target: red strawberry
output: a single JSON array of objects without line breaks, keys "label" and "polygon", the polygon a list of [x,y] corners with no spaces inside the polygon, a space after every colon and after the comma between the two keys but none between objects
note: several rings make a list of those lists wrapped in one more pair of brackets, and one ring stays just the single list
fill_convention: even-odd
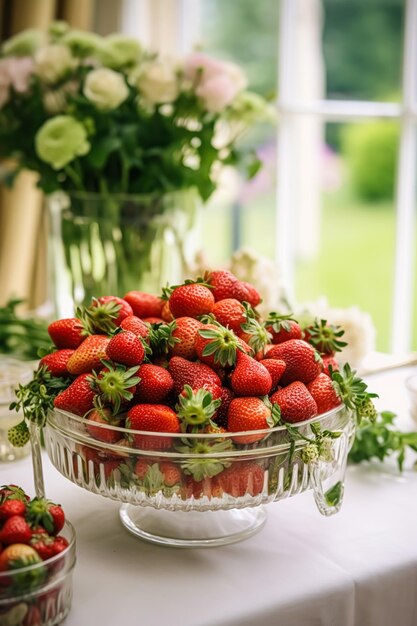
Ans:
[{"label": "red strawberry", "polygon": [[229,270],[217,270],[206,273],[205,278],[208,284],[209,284],[213,287],[212,292],[216,302],[223,299],[230,298],[234,298],[234,287],[238,280]]},{"label": "red strawberry", "polygon": [[134,315],[142,319],[149,317],[161,317],[161,313],[164,302],[161,298],[155,295],[139,291],[131,291],[125,295],[123,299],[127,301],[132,308]]},{"label": "red strawberry", "polygon": [[104,468],[103,469],[105,481],[109,481],[112,477],[114,472],[119,469],[121,463],[121,459],[117,459],[113,458],[114,459],[104,459],[100,461],[99,470],[98,468],[97,474],[100,475],[100,467]]},{"label": "red strawberry", "polygon": [[189,361],[181,357],[174,356],[169,360],[169,370],[174,380],[174,387],[177,394],[181,393],[186,383],[193,388],[198,388],[205,383],[221,386],[221,381],[218,375],[208,366],[202,363],[197,363]]},{"label": "red strawberry", "polygon": [[5,499],[0,505],[0,520],[4,520],[12,516],[16,515],[20,516],[24,516],[26,511],[26,503],[19,499]]},{"label": "red strawberry", "polygon": [[64,390],[58,394],[54,400],[54,406],[58,409],[68,411],[80,416],[84,416],[93,406],[93,402],[95,395],[95,393],[91,387],[89,380],[89,374],[81,374]]},{"label": "red strawberry", "polygon": [[199,499],[206,496],[209,499],[217,497],[222,497],[223,493],[223,489],[218,478],[221,474],[218,475],[213,477],[206,477],[198,481],[190,475],[184,475],[182,483],[181,496],[184,499],[191,499],[189,498]]},{"label": "red strawberry", "polygon": [[68,361],[67,366],[68,372],[73,375],[77,375],[89,372],[95,369],[100,369],[102,366],[101,360],[107,358],[106,349],[110,341],[110,338],[103,335],[91,335],[86,338],[75,351]]},{"label": "red strawberry", "polygon": [[281,384],[286,385],[294,381],[299,381],[307,383],[314,379],[322,370],[322,361],[318,352],[309,344],[303,340],[293,339],[276,345],[267,352],[266,358],[271,358],[283,360],[286,364],[286,369],[281,379]]},{"label": "red strawberry", "polygon": [[259,361],[269,372],[271,376],[272,381],[272,385],[271,390],[275,389],[283,374],[286,368],[286,364],[283,360],[270,358],[265,358]]},{"label": "red strawberry", "polygon": [[211,312],[215,301],[210,289],[202,283],[196,282],[190,282],[174,288],[169,298],[169,307],[174,318],[183,317],[191,317],[196,318],[201,315],[206,314]]},{"label": "red strawberry", "polygon": [[[232,400],[229,406],[227,428],[229,432],[241,432],[255,430],[261,430],[271,428],[278,422],[279,416],[279,412],[268,407],[260,398],[254,397],[239,397]],[[250,435],[240,435],[233,440],[241,444],[248,444],[264,439],[265,433],[257,433]]]},{"label": "red strawberry", "polygon": [[178,340],[178,341],[174,343],[170,349],[170,354],[173,356],[179,356],[190,360],[196,358],[195,345],[196,332],[204,326],[201,322],[191,317],[180,317],[175,320],[176,326],[172,333],[172,337]]},{"label": "red strawberry", "polygon": [[287,315],[280,315],[272,311],[265,323],[267,329],[271,334],[272,338],[271,340],[273,344],[278,344],[291,339],[302,339],[302,330],[298,322],[291,317],[291,314]]},{"label": "red strawberry", "polygon": [[139,337],[143,337],[144,339],[148,338],[149,334],[149,326],[145,322],[134,315],[132,315],[123,319],[120,325],[124,330],[128,330],[132,332]]},{"label": "red strawberry", "polygon": [[52,322],[48,327],[48,332],[55,346],[60,349],[75,349],[82,343],[85,338],[83,331],[83,327],[80,320],[76,318],[65,318]]},{"label": "red strawberry", "polygon": [[242,302],[248,302],[251,306],[255,307],[261,302],[261,298],[259,293],[255,287],[246,282],[240,281],[239,280],[234,284],[233,291],[233,297]]},{"label": "red strawberry", "polygon": [[305,421],[317,415],[317,404],[305,385],[299,381],[294,381],[286,387],[280,389],[273,394],[270,398],[271,403],[277,403],[281,410],[281,416],[284,421],[293,423]]},{"label": "red strawberry", "polygon": [[61,553],[62,552],[68,547],[69,543],[67,539],[64,537],[59,535],[55,537],[52,544],[52,548],[54,556]]},{"label": "red strawberry", "polygon": [[27,519],[33,526],[37,526],[41,525],[50,534],[58,534],[64,526],[65,522],[65,514],[61,506],[45,498],[33,498],[28,506]]},{"label": "red strawberry", "polygon": [[145,355],[145,350],[141,340],[137,335],[130,331],[122,331],[111,338],[106,348],[107,356],[114,361],[128,366],[132,366],[141,364]]},{"label": "red strawberry", "polygon": [[165,324],[165,322],[161,317],[151,316],[152,317],[147,317],[142,319],[142,321],[146,322],[146,323],[151,325],[154,324]]},{"label": "red strawberry", "polygon": [[224,491],[234,497],[241,497],[247,495],[254,497],[260,494],[263,490],[265,473],[263,468],[254,461],[235,461],[232,465],[221,472],[216,477],[221,486]]},{"label": "red strawberry", "polygon": [[0,555],[0,571],[8,571],[43,562],[37,553],[36,550],[27,544],[15,543],[15,544],[7,546]]},{"label": "red strawberry", "polygon": [[139,403],[161,403],[174,388],[174,381],[169,371],[162,367],[155,365],[146,363],[141,365],[137,373],[140,380],[136,390],[135,400]]},{"label": "red strawberry", "polygon": [[163,304],[160,316],[164,321],[169,323],[169,322],[173,321],[174,318],[170,309],[168,300],[165,300]]},{"label": "red strawberry", "polygon": [[314,380],[307,384],[307,388],[317,404],[317,410],[319,414],[326,412],[340,405],[342,401],[337,394],[333,385],[333,383],[330,377],[324,373],[320,373]]},{"label": "red strawberry", "polygon": [[119,327],[122,321],[122,320],[129,316],[133,316],[133,311],[131,305],[125,300],[116,296],[103,296],[98,298],[96,302],[100,304],[104,304],[108,302],[111,302],[119,306],[118,315],[114,320],[114,324]]},{"label": "red strawberry", "polygon": [[120,438],[120,433],[121,432],[104,427],[108,425],[113,426],[120,426],[120,419],[112,418],[111,410],[108,408],[102,408],[98,409],[95,409],[87,414],[88,423],[86,427],[88,432],[93,438],[106,443],[113,444],[117,442]]},{"label": "red strawberry", "polygon": [[330,376],[330,372],[329,368],[331,365],[332,371],[340,370],[339,369],[339,365],[337,361],[334,356],[330,355],[322,355],[323,367],[323,371],[326,375]]},{"label": "red strawberry", "polygon": [[179,467],[175,463],[167,461],[162,461],[164,462],[160,462],[159,467],[164,477],[164,481],[166,485],[171,487],[181,482],[181,471]]},{"label": "red strawberry", "polygon": [[10,545],[16,543],[28,544],[32,536],[32,530],[24,517],[17,514],[6,519],[0,532],[0,542],[4,545]]},{"label": "red strawberry", "polygon": [[261,296],[257,289],[251,284],[245,281],[240,281],[242,286],[246,289],[247,295],[247,296],[244,300],[249,303],[252,307],[255,307],[259,305],[262,300]]},{"label": "red strawberry", "polygon": [[227,416],[229,407],[231,402],[234,397],[233,391],[227,387],[221,387],[220,394],[221,404],[213,418],[215,422],[218,426],[223,427],[227,429]]},{"label": "red strawberry", "polygon": [[50,536],[46,533],[37,533],[35,530],[30,542],[30,546],[34,548],[43,561],[47,560],[54,556],[55,554],[53,547],[53,545],[55,538]]},{"label": "red strawberry", "polygon": [[241,332],[241,324],[245,323],[247,319],[246,311],[243,305],[239,301],[234,298],[226,298],[215,303],[211,312],[219,323],[231,329],[236,333]]},{"label": "red strawberry", "polygon": [[71,357],[75,350],[71,349],[60,349],[41,358],[39,365],[46,366],[53,376],[57,377],[64,376],[68,375],[67,364],[70,357]]},{"label": "red strawberry", "polygon": [[255,396],[268,395],[272,387],[272,379],[270,373],[264,365],[245,353],[238,351],[237,356],[237,363],[230,379],[231,387],[235,394],[239,396]]},{"label": "red strawberry", "polygon": [[136,461],[133,472],[141,480],[145,480],[147,477],[150,469],[156,465],[156,468],[161,474],[164,486],[171,487],[181,482],[181,478],[182,476],[180,468],[173,462],[165,461],[155,465],[155,460],[142,457]]},{"label": "red strawberry", "polygon": [[[160,404],[138,404],[131,408],[127,415],[126,426],[133,430],[167,433],[178,433],[180,430],[180,422],[178,417],[174,411],[168,406]],[[138,434],[132,434],[133,441],[136,448],[148,450],[168,449],[172,444],[172,437],[153,436]]]},{"label": "red strawberry", "polygon": [[145,457],[139,457],[135,463],[133,471],[137,478],[144,480],[151,465],[152,465],[153,461],[152,459]]}]

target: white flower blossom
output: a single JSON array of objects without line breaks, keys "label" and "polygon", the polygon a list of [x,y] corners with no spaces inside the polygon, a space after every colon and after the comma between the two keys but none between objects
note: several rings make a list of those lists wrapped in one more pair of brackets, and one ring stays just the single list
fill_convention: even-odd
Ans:
[{"label": "white flower blossom", "polygon": [[342,364],[347,362],[353,367],[357,368],[368,354],[375,350],[376,332],[375,326],[369,313],[365,312],[355,305],[347,308],[334,308],[329,306],[326,298],[322,298],[315,302],[307,302],[297,305],[294,315],[308,316],[312,318],[316,317],[320,319],[324,319],[331,324],[341,327],[345,332],[342,338],[348,345],[343,348],[342,352],[336,354],[337,361]]},{"label": "white flower blossom", "polygon": [[99,110],[112,110],[118,107],[128,96],[129,92],[126,83],[122,74],[107,68],[99,68],[91,71],[87,77],[84,86],[84,94]]},{"label": "white flower blossom", "polygon": [[67,46],[57,44],[41,47],[35,54],[35,73],[38,75],[40,79],[48,83],[54,83],[58,81],[75,67],[76,62]]}]

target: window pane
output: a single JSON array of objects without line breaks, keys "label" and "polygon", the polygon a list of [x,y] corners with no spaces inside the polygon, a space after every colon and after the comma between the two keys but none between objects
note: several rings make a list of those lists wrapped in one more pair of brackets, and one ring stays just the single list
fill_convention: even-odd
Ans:
[{"label": "window pane", "polygon": [[[246,181],[233,171],[225,172],[219,193],[214,195],[204,212],[204,245],[209,261],[216,264],[226,261],[237,247],[248,246],[266,255],[274,256],[276,129],[271,125],[258,126],[244,141],[247,147],[255,149],[264,164],[262,169],[252,181]],[[274,0],[265,0],[261,3],[255,3],[251,0],[239,0],[238,10],[235,3],[222,0],[201,0],[202,14],[201,24],[202,32],[202,46],[205,52],[222,59],[235,62],[243,68],[248,78],[249,88],[268,98],[276,93],[278,38],[278,19],[279,3]]]},{"label": "window pane", "polygon": [[399,127],[398,123],[389,121],[373,121],[361,123],[338,125],[337,133],[341,140],[338,152],[326,145],[321,150],[322,174],[322,206],[320,219],[320,237],[315,251],[306,256],[299,244],[296,272],[296,293],[298,301],[310,301],[325,296],[331,307],[347,307],[356,306],[370,314],[377,331],[377,350],[388,351],[390,347],[391,306],[393,291],[395,240],[395,224],[394,193]]},{"label": "window pane", "polygon": [[400,99],[404,6],[404,0],[342,0],[323,0],[323,49],[326,67],[327,97],[337,99],[355,99],[396,101]]}]

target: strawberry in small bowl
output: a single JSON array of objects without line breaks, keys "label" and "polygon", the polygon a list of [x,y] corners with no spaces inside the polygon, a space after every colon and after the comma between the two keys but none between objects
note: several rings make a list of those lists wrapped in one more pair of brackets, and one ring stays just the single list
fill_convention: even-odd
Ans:
[{"label": "strawberry in small bowl", "polygon": [[72,598],[72,573],[75,563],[75,534],[72,525],[66,520],[62,507],[42,498],[31,498],[17,485],[7,485],[0,488],[0,624],[18,624],[24,626],[35,624],[39,626],[54,626],[62,621],[69,612]]}]

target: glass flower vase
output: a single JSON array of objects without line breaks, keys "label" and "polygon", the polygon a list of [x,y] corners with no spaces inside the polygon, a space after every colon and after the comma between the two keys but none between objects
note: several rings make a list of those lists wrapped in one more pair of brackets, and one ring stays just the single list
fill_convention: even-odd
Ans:
[{"label": "glass flower vase", "polygon": [[164,285],[179,283],[189,273],[190,264],[198,246],[200,196],[193,188],[164,194],[131,195],[127,194],[104,194],[80,192],[68,194],[58,192],[47,198],[50,225],[49,256],[51,292],[50,296],[56,317],[73,316],[76,306],[90,303],[92,297],[107,295],[124,296],[128,291],[135,290],[159,293]]}]

